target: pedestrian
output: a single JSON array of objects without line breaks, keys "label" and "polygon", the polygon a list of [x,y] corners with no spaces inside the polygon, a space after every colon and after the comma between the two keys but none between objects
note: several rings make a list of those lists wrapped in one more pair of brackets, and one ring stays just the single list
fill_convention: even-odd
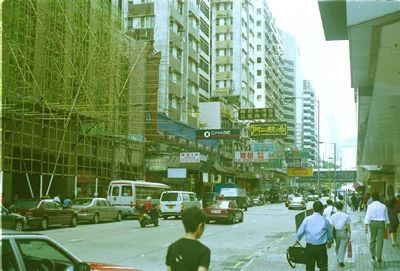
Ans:
[{"label": "pedestrian", "polygon": [[73,198],[73,196],[71,197],[66,196],[63,202],[63,203],[64,208],[70,208],[72,206],[72,202],[71,198]]},{"label": "pedestrian", "polygon": [[58,194],[54,197],[54,201],[56,201],[60,203],[61,205],[61,200],[59,195]]},{"label": "pedestrian", "polygon": [[351,198],[351,202],[353,211],[357,211],[358,207],[358,200],[355,194],[353,194]]},{"label": "pedestrian", "polygon": [[380,202],[379,203],[380,195],[375,191],[372,195],[373,202],[369,205],[366,212],[364,224],[365,224],[365,232],[368,233],[368,225],[370,228],[370,232],[371,236],[370,241],[370,250],[373,262],[378,256],[378,262],[382,262],[383,242],[385,231],[385,225],[389,224],[388,210],[385,205]]},{"label": "pedestrian", "polygon": [[370,198],[370,194],[368,193],[364,196],[363,201],[363,210],[366,211],[367,209],[368,202]]},{"label": "pedestrian", "polygon": [[332,215],[336,213],[336,209],[333,205],[333,204],[332,200],[328,199],[327,201],[327,205],[328,205],[325,209],[323,213],[323,215],[332,225],[332,221],[331,219]]},{"label": "pedestrian", "polygon": [[400,194],[398,195],[397,196],[396,206],[400,211]]},{"label": "pedestrian", "polygon": [[337,211],[332,217],[332,227],[336,244],[335,249],[337,259],[339,266],[343,267],[345,266],[344,262],[344,258],[348,242],[351,238],[350,218],[347,214],[343,212],[343,203],[339,202],[336,204]]},{"label": "pedestrian", "polygon": [[313,204],[313,214],[305,218],[299,228],[297,232],[296,239],[296,243],[300,243],[299,242],[305,234],[306,244],[306,270],[309,271],[315,270],[315,264],[316,262],[318,267],[322,271],[327,271],[328,261],[327,248],[330,248],[333,240],[332,229],[331,225],[327,219],[322,216],[323,204],[319,201],[315,201]]},{"label": "pedestrian", "polygon": [[182,220],[186,233],[184,237],[171,244],[168,248],[166,259],[167,270],[170,271],[182,270],[189,271],[207,271],[210,264],[210,249],[198,241],[202,234],[205,228],[206,215],[203,210],[195,206],[183,210],[182,215]]},{"label": "pedestrian", "polygon": [[394,247],[396,246],[397,236],[397,229],[399,224],[399,220],[398,215],[400,210],[397,208],[396,203],[396,199],[394,198],[392,198],[389,202],[387,206],[388,208],[388,214],[390,223],[389,226],[389,232],[391,236],[392,244],[393,248]]}]

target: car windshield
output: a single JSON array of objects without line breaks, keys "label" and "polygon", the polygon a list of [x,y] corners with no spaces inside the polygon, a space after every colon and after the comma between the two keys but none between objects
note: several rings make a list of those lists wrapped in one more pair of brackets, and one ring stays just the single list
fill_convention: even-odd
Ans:
[{"label": "car windshield", "polygon": [[87,205],[91,204],[92,200],[91,198],[80,198],[82,199],[77,199],[73,200],[73,205]]},{"label": "car windshield", "polygon": [[302,197],[294,197],[293,200],[293,202],[301,202],[303,200]]},{"label": "car windshield", "polygon": [[179,199],[179,194],[177,193],[164,193],[162,196],[161,201],[178,201]]},{"label": "car windshield", "polygon": [[16,200],[15,202],[10,205],[10,209],[15,208],[22,208],[26,209],[33,208],[37,206],[40,200]]},{"label": "car windshield", "polygon": [[210,206],[215,207],[222,208],[224,209],[229,208],[229,201],[217,201],[215,202]]}]

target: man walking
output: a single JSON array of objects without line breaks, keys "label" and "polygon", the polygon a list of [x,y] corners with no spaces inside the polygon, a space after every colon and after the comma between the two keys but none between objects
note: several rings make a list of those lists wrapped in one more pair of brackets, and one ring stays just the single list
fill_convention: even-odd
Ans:
[{"label": "man walking", "polygon": [[313,211],[314,213],[310,216],[306,217],[298,229],[296,239],[296,243],[300,243],[299,242],[305,234],[306,244],[306,270],[311,271],[315,270],[315,264],[316,262],[318,267],[322,271],[327,271],[328,262],[327,249],[331,247],[331,244],[333,240],[332,229],[331,225],[327,219],[322,216],[323,204],[319,201],[315,201],[313,205]]},{"label": "man walking", "polygon": [[335,232],[335,241],[336,243],[335,250],[339,266],[343,267],[345,266],[344,262],[344,258],[348,241],[351,237],[350,218],[346,213],[342,212],[343,208],[343,203],[339,202],[337,204],[337,211],[332,217],[332,226]]},{"label": "man walking", "polygon": [[332,215],[336,213],[336,209],[333,205],[333,204],[332,200],[328,199],[327,201],[327,205],[328,205],[323,212],[323,216],[332,224],[332,220],[331,219]]},{"label": "man walking", "polygon": [[184,237],[171,244],[168,248],[166,259],[167,270],[170,271],[207,271],[210,264],[210,249],[198,241],[202,234],[205,227],[206,215],[203,210],[195,206],[183,210],[182,220],[186,233]]},{"label": "man walking", "polygon": [[388,225],[389,223],[388,211],[385,205],[379,202],[380,197],[378,193],[374,192],[372,195],[373,202],[368,206],[364,222],[365,226],[365,232],[368,233],[368,225],[370,228],[370,232],[371,236],[370,241],[370,250],[373,262],[378,256],[378,262],[382,262],[383,242],[385,231],[385,224]]}]

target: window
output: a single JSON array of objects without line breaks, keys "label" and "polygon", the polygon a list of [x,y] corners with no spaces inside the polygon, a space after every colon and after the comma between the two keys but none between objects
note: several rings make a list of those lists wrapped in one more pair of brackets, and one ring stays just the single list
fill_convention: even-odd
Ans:
[{"label": "window", "polygon": [[261,57],[257,57],[257,63],[261,63]]},{"label": "window", "polygon": [[177,109],[177,99],[174,97],[172,97],[171,102],[171,107],[175,109]]},{"label": "window", "polygon": [[261,51],[261,45],[257,45],[257,51]]},{"label": "window", "polygon": [[200,88],[208,93],[209,91],[209,87],[208,80],[205,78],[201,76],[199,78],[199,82]]},{"label": "window", "polygon": [[261,39],[261,32],[257,32],[257,38],[260,39]]},{"label": "window", "polygon": [[190,198],[188,193],[183,193],[183,201],[190,201]]},{"label": "window", "polygon": [[261,20],[257,20],[256,24],[257,26],[261,26]]},{"label": "window", "polygon": [[107,200],[105,200],[103,201],[106,207],[111,207],[112,206],[110,202]]},{"label": "window", "polygon": [[196,201],[196,198],[194,194],[189,194],[190,201]]},{"label": "window", "polygon": [[0,249],[2,256],[2,266],[4,269],[5,270],[19,270],[17,262],[13,251],[9,242],[9,240],[5,239],[1,240],[0,241]]},{"label": "window", "polygon": [[129,185],[126,185],[122,186],[122,196],[132,196],[132,187]]},{"label": "window", "polygon": [[200,7],[201,12],[209,19],[209,9],[205,4],[204,2],[201,2]]},{"label": "window", "polygon": [[209,26],[202,20],[200,20],[200,29],[208,38],[209,36]]},{"label": "window", "polygon": [[208,55],[209,55],[209,46],[206,41],[205,41],[202,39],[200,39],[200,48],[202,51]]},{"label": "window", "polygon": [[209,71],[209,65],[208,61],[204,60],[206,59],[200,58],[200,70],[201,68],[204,72],[208,73]]},{"label": "window", "polygon": [[257,70],[257,76],[261,76],[261,70]]},{"label": "window", "polygon": [[104,207],[105,205],[103,201],[101,200],[97,200],[96,205],[98,207]]},{"label": "window", "polygon": [[260,89],[262,88],[262,86],[261,82],[257,82],[257,88]]},{"label": "window", "polygon": [[261,8],[257,8],[257,14],[260,15],[261,15]]},{"label": "window", "polygon": [[112,195],[113,196],[119,196],[119,188],[120,187],[116,186],[114,188],[113,186]]},{"label": "window", "polygon": [[[73,268],[74,262],[69,256],[65,254],[53,244],[46,240],[41,240],[15,239],[16,242],[20,250],[25,266],[33,267],[34,266],[41,266],[44,260],[50,260],[58,269],[63,270],[70,270],[70,268]],[[48,270],[48,268],[45,269]]]}]

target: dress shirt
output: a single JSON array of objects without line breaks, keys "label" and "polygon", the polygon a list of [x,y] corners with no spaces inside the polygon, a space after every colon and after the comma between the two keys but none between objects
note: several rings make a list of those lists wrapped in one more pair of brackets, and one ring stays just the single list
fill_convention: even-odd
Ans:
[{"label": "dress shirt", "polygon": [[378,201],[374,201],[368,206],[367,210],[364,223],[369,225],[371,221],[383,221],[387,224],[390,224],[388,215],[388,211],[385,205]]},{"label": "dress shirt", "polygon": [[327,243],[327,241],[332,241],[333,237],[331,225],[327,219],[323,217],[319,212],[315,212],[310,216],[306,217],[300,226],[297,232],[296,236],[298,241],[300,241],[304,235],[307,243],[314,245],[319,245]]},{"label": "dress shirt", "polygon": [[331,205],[328,205],[325,209],[323,213],[323,215],[332,225],[332,221],[331,218],[333,214],[337,212],[336,208]]},{"label": "dress shirt", "polygon": [[332,226],[334,226],[336,230],[345,230],[348,223],[349,225],[350,223],[350,217],[345,213],[341,211],[339,211],[333,215],[332,218]]}]

